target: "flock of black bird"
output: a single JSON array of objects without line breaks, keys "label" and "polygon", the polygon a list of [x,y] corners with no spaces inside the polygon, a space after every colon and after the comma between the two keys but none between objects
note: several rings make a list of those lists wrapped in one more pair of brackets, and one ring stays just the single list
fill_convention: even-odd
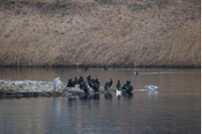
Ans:
[{"label": "flock of black bird", "polygon": [[[68,87],[75,87],[75,85],[79,85],[80,89],[84,91],[86,95],[87,94],[89,93],[89,89],[88,86],[93,89],[95,93],[98,92],[99,92],[100,85],[100,81],[96,77],[95,79],[91,78],[91,75],[88,75],[87,79],[86,77],[87,82],[86,83],[84,79],[81,75],[79,78],[75,77],[74,80],[70,79],[69,80],[67,86]],[[132,95],[132,92],[134,88],[133,87],[131,84],[131,83],[128,79],[126,82],[121,88],[121,85],[120,80],[118,80],[116,85],[116,89],[122,92],[124,96],[125,95]],[[110,81],[105,83],[104,88],[104,89],[106,93],[106,95],[112,96],[110,94],[110,90],[109,90],[113,83],[113,81],[110,77]]]}]

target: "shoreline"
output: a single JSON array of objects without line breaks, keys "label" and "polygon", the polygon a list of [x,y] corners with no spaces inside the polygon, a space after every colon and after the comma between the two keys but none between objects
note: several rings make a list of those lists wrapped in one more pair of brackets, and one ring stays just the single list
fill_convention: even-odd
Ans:
[{"label": "shoreline", "polygon": [[124,69],[131,69],[144,68],[142,69],[147,68],[151,68],[168,69],[201,69],[201,65],[193,66],[195,65],[191,66],[171,65],[166,65],[158,66],[160,65],[149,66],[145,66],[141,65],[137,66],[119,65],[111,65],[107,66],[106,64],[106,66],[98,65],[37,65],[23,66],[7,65],[0,65],[0,69],[3,68],[11,68],[15,69],[20,68],[45,68],[43,69],[50,68],[63,68],[76,69],[74,68],[78,69],[82,69],[86,68],[86,67],[90,69],[90,68],[94,68],[99,69],[103,68],[107,67],[106,68],[122,69],[126,68]]}]

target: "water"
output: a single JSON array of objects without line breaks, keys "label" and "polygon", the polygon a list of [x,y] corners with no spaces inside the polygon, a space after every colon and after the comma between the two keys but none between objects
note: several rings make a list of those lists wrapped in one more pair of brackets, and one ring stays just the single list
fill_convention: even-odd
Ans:
[{"label": "water", "polygon": [[[200,70],[184,69],[110,69],[107,71],[100,69],[90,69],[89,71],[85,71],[78,69],[0,69],[0,79],[8,78],[12,80],[23,80],[25,79],[34,80],[53,81],[54,78],[60,76],[63,82],[67,82],[69,78],[81,75],[85,77],[89,74],[93,77],[98,77],[102,85],[111,78],[114,80],[113,86],[115,86],[118,79],[120,79],[122,83],[130,79],[133,85],[137,89],[144,89],[146,85],[152,84],[159,87],[157,95],[150,95],[145,92],[134,92],[133,97],[129,98],[123,96],[119,99],[116,98],[114,93],[112,100],[106,100],[102,94],[97,99],[83,100],[78,98],[75,100],[69,100],[65,97],[53,98],[36,98],[14,99],[4,99],[0,100],[0,133],[13,134],[13,133],[20,134],[36,134],[40,133],[51,134],[72,134],[76,133],[81,134],[152,134],[180,133],[187,134],[199,134],[201,129],[200,127],[201,117],[201,104],[201,81]],[[140,71],[139,75],[134,75],[134,71]]]}]

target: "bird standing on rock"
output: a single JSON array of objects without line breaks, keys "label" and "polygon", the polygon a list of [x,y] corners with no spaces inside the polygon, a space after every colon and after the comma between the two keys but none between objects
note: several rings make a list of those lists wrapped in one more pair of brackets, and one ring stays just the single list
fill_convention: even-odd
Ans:
[{"label": "bird standing on rock", "polygon": [[80,76],[78,80],[78,84],[80,85],[84,80],[82,76]]},{"label": "bird standing on rock", "polygon": [[71,80],[73,79],[69,79],[68,83],[66,87],[74,87],[75,85],[73,81]]},{"label": "bird standing on rock", "polygon": [[74,82],[75,85],[78,84],[78,80],[76,76]]},{"label": "bird standing on rock", "polygon": [[56,78],[55,78],[53,82],[53,85],[55,91],[59,86],[60,86],[62,82],[61,83],[60,77]]},{"label": "bird standing on rock", "polygon": [[110,77],[109,87],[111,87],[113,83],[112,79]]},{"label": "bird standing on rock", "polygon": [[116,87],[119,91],[120,90],[121,84],[120,85],[120,80],[118,80]]},{"label": "bird standing on rock", "polygon": [[97,79],[92,79],[90,75],[88,75],[87,80],[89,87],[90,87],[96,92],[98,92],[99,91],[100,83],[98,79],[96,78]]},{"label": "bird standing on rock", "polygon": [[92,87],[92,80],[90,75],[88,75],[87,80],[89,86]]},{"label": "bird standing on rock", "polygon": [[93,81],[94,85],[93,83],[93,88],[96,92],[99,91],[100,83],[98,79],[97,78]]},{"label": "bird standing on rock", "polygon": [[112,99],[112,95],[109,89],[112,85],[113,82],[111,78],[110,77],[110,81],[108,83],[107,81],[104,87],[105,91],[105,99]]},{"label": "bird standing on rock", "polygon": [[85,81],[81,81],[79,85],[82,91],[83,90],[87,95],[88,91],[88,88]]}]

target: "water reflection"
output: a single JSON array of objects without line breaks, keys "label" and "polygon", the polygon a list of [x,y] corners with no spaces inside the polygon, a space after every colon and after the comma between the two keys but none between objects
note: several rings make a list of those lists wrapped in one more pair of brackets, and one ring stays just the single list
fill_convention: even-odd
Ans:
[{"label": "water reflection", "polygon": [[94,100],[100,100],[100,94],[98,93],[94,94],[87,94],[79,97],[79,98],[81,101]]},{"label": "water reflection", "polygon": [[[149,75],[141,75],[141,72],[158,72],[158,70],[141,70],[139,69],[135,70],[130,69],[122,70],[118,69],[105,71],[97,69],[91,69],[86,71],[77,69],[69,70],[71,69],[28,69],[22,70],[4,69],[0,71],[0,79],[7,78],[15,80],[21,80],[25,79],[51,81],[57,76],[61,77],[62,81],[66,81],[70,78],[81,75],[84,77],[88,76],[89,74],[93,77],[98,77],[102,86],[111,76],[114,82],[120,79],[122,83],[127,80],[131,80],[131,83],[137,91],[134,91],[132,96],[125,96],[123,95],[119,98],[117,98],[115,93],[111,92],[112,98],[108,98],[103,94],[98,94],[95,96],[87,96],[67,98],[66,97],[54,98],[40,98],[4,100],[0,100],[0,133],[46,133],[50,134],[83,133],[109,134],[136,133],[147,133],[151,134],[162,133],[187,133],[196,134],[200,133],[200,117],[201,113],[200,108],[200,99],[201,101],[200,90],[200,70],[193,70],[195,73],[186,73],[191,71],[189,70],[178,70],[179,73],[172,73]],[[159,87],[158,94],[149,94],[148,89],[147,88],[143,89],[142,88],[150,84],[156,85]],[[139,75],[133,75],[134,70],[139,72]],[[159,70],[161,72],[170,72],[167,70]]]},{"label": "water reflection", "polygon": [[56,116],[59,116],[61,112],[61,101],[59,99],[55,99],[55,97],[53,103],[54,112]]},{"label": "water reflection", "polygon": [[70,107],[76,105],[77,103],[77,97],[73,96],[74,97],[68,97],[68,104]]},{"label": "water reflection", "polygon": [[112,99],[112,94],[110,92],[106,92],[108,93],[105,93],[104,97],[105,95],[105,99],[110,100]]}]

